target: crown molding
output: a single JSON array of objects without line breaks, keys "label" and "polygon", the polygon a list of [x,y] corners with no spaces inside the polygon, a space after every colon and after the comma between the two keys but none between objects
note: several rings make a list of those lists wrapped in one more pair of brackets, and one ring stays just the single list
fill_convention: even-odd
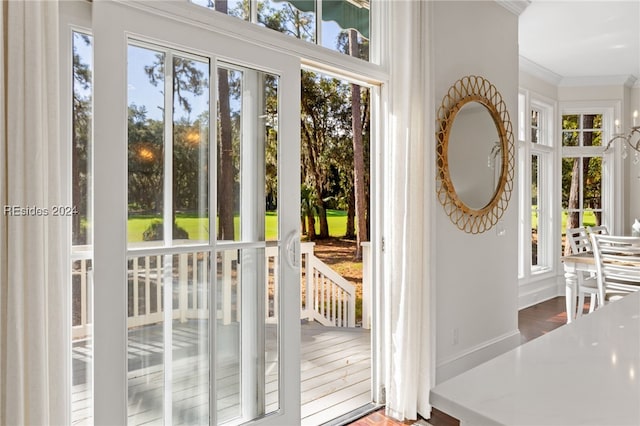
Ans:
[{"label": "crown molding", "polygon": [[565,77],[550,70],[523,56],[519,56],[519,63],[520,71],[524,72],[558,87],[582,87],[605,86],[622,86],[632,88],[636,88],[640,87],[640,78],[633,75],[617,75],[597,76]]},{"label": "crown molding", "polygon": [[531,0],[495,0],[498,4],[511,12],[517,16],[518,16],[531,4]]},{"label": "crown molding", "polygon": [[534,62],[523,56],[519,56],[519,66],[520,70],[527,73],[548,83],[558,86],[562,82],[563,78],[562,76]]},{"label": "crown molding", "polygon": [[576,77],[563,77],[559,85],[559,86],[566,87],[579,87],[583,86],[587,87],[592,86],[615,86],[634,87],[638,82],[637,77],[630,75],[611,75],[607,76],[598,76]]}]

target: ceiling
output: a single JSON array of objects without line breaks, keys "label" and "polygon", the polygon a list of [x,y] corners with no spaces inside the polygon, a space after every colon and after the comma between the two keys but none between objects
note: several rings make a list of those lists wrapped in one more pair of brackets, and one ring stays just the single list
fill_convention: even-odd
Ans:
[{"label": "ceiling", "polygon": [[640,0],[612,1],[576,1],[533,0],[519,17],[519,43],[520,55],[525,58],[525,62],[555,78],[560,84],[575,80],[617,79],[623,82],[640,84]]}]

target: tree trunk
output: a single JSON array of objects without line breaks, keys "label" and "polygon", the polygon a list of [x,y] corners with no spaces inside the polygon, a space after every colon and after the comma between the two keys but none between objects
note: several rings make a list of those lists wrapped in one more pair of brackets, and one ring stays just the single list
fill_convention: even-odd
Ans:
[{"label": "tree trunk", "polygon": [[322,200],[320,200],[318,206],[319,227],[320,227],[319,231],[318,238],[324,239],[329,238],[329,228],[328,224],[326,211],[325,204]]},{"label": "tree trunk", "polygon": [[355,215],[356,217],[355,208],[355,194],[351,190],[348,196],[347,217],[345,238],[352,239],[356,238],[355,221]]},{"label": "tree trunk", "polygon": [[[568,205],[568,209],[569,211],[566,224],[566,229],[575,228],[579,226],[579,213],[571,210],[577,210],[579,206],[579,172],[581,160],[580,158],[575,158],[573,163],[571,184]],[[565,256],[571,254],[571,247],[568,241],[565,240],[564,253]]]},{"label": "tree trunk", "polygon": [[313,241],[316,240],[317,236],[315,230],[315,217],[312,210],[311,211],[307,213],[307,237],[309,241]]},{"label": "tree trunk", "polygon": [[[362,260],[362,254],[361,243],[368,240],[366,220],[366,205],[365,192],[363,139],[362,130],[360,85],[351,84],[352,102],[352,121],[353,143],[354,169],[355,209],[356,210],[357,226],[356,251],[355,256],[356,260]],[[358,56],[358,49],[357,34],[354,29],[349,29],[349,48],[351,56]]]},{"label": "tree trunk", "polygon": [[233,192],[234,186],[234,175],[232,153],[233,149],[232,144],[232,129],[229,96],[230,91],[227,70],[220,68],[218,72],[220,123],[219,165],[218,176],[218,212],[219,216],[218,229],[218,238],[222,240],[234,240],[234,196]]}]

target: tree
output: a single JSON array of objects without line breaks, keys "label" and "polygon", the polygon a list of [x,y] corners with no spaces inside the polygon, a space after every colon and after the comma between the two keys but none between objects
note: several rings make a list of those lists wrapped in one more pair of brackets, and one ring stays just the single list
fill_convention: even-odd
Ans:
[{"label": "tree", "polygon": [[317,214],[317,205],[315,193],[313,189],[305,184],[301,184],[301,219],[302,235],[307,235],[307,239],[312,242],[316,237],[315,226],[315,217]]},{"label": "tree", "polygon": [[312,72],[303,70],[301,77],[302,92],[301,131],[301,162],[303,181],[315,190],[320,229],[318,238],[327,238],[329,234],[325,201],[332,194],[328,193],[331,186],[331,168],[337,163],[332,154],[342,145],[341,141],[347,140],[351,132],[349,115],[351,110],[347,102],[349,95],[348,86],[333,78],[322,77]]},{"label": "tree", "polygon": [[[172,221],[175,225],[176,210],[180,209],[191,210],[199,209],[201,215],[207,211],[208,200],[208,190],[202,182],[208,182],[208,168],[209,112],[207,107],[194,111],[194,106],[200,97],[208,100],[209,81],[208,76],[208,64],[175,54],[172,58],[171,64],[166,64],[165,54],[158,53],[152,63],[144,66],[144,70],[151,84],[159,87],[163,93],[166,73],[165,66],[171,66],[173,105],[172,110],[156,123],[161,125],[167,120],[173,120],[173,133],[169,136],[172,147],[173,176],[164,176],[163,152],[164,146],[164,128],[160,129],[161,137],[153,140],[156,147],[149,146],[149,141],[136,141],[136,135],[130,133],[129,141],[130,150],[137,151],[139,156],[142,148],[148,157],[153,154],[158,169],[153,175],[158,182],[147,182],[146,192],[162,194],[162,180],[171,179],[173,186],[172,209]],[[142,171],[149,175],[149,158],[142,158],[143,164],[135,158],[130,158],[130,171],[133,164],[135,173],[130,175],[130,186],[139,180]],[[138,191],[133,200],[138,203],[147,195]],[[154,205],[155,212],[161,212],[162,201],[158,200]],[[136,119],[135,107],[129,111],[134,123],[142,120]],[[195,121],[191,114],[197,114]],[[174,239],[178,237],[174,231]]]},{"label": "tree", "polygon": [[164,167],[163,161],[164,153],[164,126],[162,121],[148,118],[145,106],[138,106],[132,103],[128,109],[128,197],[130,210],[150,211],[161,215],[163,206],[163,189]]}]

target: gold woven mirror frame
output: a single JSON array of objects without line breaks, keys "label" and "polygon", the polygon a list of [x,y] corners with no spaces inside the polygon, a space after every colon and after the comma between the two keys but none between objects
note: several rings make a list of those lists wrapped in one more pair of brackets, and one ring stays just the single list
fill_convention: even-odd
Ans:
[{"label": "gold woven mirror frame", "polygon": [[[436,187],[438,198],[446,213],[454,224],[460,229],[468,233],[477,234],[482,233],[492,228],[499,220],[507,209],[513,187],[514,165],[514,141],[512,126],[506,105],[503,101],[502,97],[494,85],[484,78],[479,76],[465,76],[456,82],[449,90],[442,102],[437,114],[436,133],[437,146],[436,151],[437,176],[436,181]],[[495,192],[487,205],[479,209],[471,208],[462,201],[457,194],[450,175],[448,152],[450,132],[457,114],[463,106],[471,102],[478,102],[486,107],[495,124],[500,143],[501,169]]]}]

